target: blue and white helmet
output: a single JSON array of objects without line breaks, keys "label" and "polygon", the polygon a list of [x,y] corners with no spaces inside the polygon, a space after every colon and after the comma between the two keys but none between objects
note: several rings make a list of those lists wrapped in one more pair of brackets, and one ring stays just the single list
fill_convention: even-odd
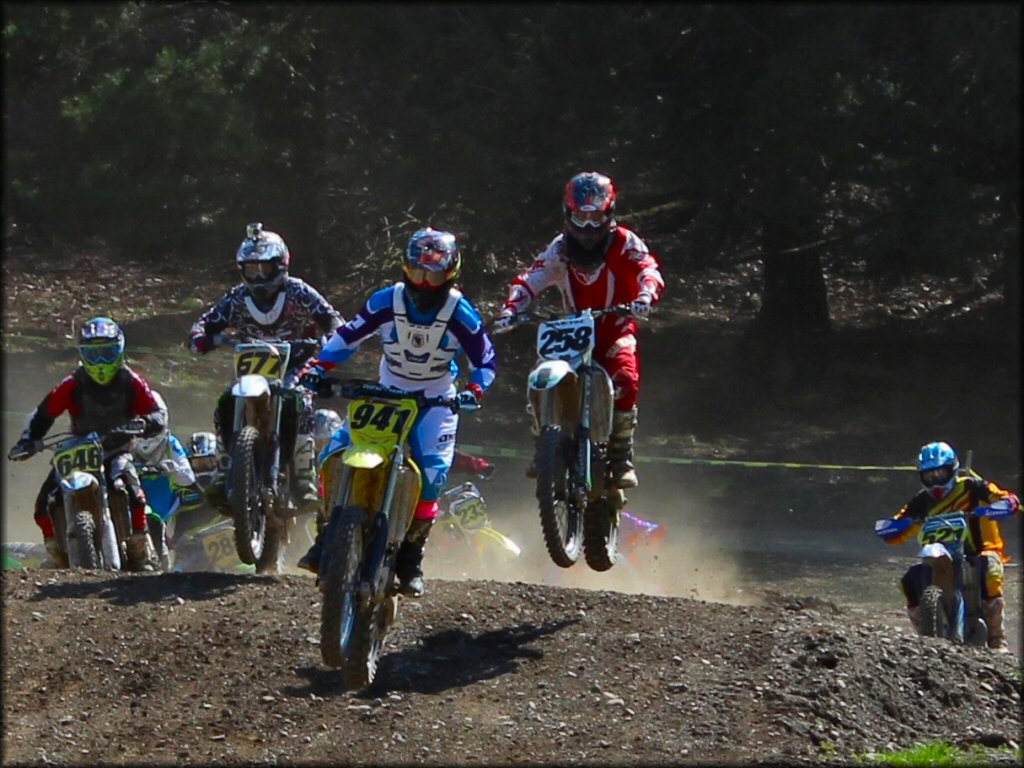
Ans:
[{"label": "blue and white helmet", "polygon": [[917,467],[920,479],[926,489],[938,493],[940,498],[950,491],[954,485],[960,464],[956,452],[948,443],[939,441],[926,444],[920,450],[917,462]]}]

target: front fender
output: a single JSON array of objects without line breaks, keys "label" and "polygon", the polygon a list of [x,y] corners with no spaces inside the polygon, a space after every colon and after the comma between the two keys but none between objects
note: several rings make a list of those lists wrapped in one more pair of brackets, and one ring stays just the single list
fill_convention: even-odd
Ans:
[{"label": "front fender", "polygon": [[270,393],[270,386],[268,380],[263,376],[256,374],[248,374],[242,376],[232,385],[231,394],[237,397],[249,398],[262,396]]},{"label": "front fender", "polygon": [[61,480],[61,487],[65,491],[74,493],[99,484],[96,477],[89,473],[75,470]]},{"label": "front fender", "polygon": [[554,389],[568,376],[575,377],[575,373],[567,361],[561,360],[545,360],[536,366],[529,375],[528,383],[529,389],[540,391]]},{"label": "front fender", "polygon": [[952,560],[952,556],[946,547],[940,543],[931,543],[922,547],[918,554],[918,558],[932,558],[936,559],[945,558]]}]

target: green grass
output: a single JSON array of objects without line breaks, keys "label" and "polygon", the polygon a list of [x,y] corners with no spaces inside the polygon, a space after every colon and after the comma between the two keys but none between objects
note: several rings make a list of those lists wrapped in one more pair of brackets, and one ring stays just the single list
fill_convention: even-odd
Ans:
[{"label": "green grass", "polygon": [[941,741],[923,744],[899,751],[884,753],[870,753],[857,756],[858,762],[872,764],[901,767],[936,766],[978,766],[991,765],[995,762],[994,758],[997,754],[1003,758],[1002,762],[1011,762],[1008,758],[1013,757],[1019,765],[1023,756],[1021,748],[1013,750],[1006,748],[992,749],[976,746],[967,751],[946,742]]}]

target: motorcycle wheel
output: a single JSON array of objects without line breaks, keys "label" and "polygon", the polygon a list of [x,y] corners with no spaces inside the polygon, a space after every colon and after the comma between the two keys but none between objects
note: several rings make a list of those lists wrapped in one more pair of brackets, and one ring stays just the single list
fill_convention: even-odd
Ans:
[{"label": "motorcycle wheel", "polygon": [[71,562],[78,567],[88,569],[97,569],[101,567],[99,554],[95,541],[95,528],[91,513],[85,512],[78,512],[75,517],[75,543],[76,557]]},{"label": "motorcycle wheel", "polygon": [[[378,604],[360,594],[359,588],[364,555],[371,547],[366,544],[363,523],[367,515],[362,508],[351,507],[335,515],[327,529],[328,566],[321,577],[321,656],[327,666],[340,669],[347,690],[360,690],[372,683],[376,673],[389,614],[389,602]],[[386,529],[381,529],[380,534],[386,536]]]},{"label": "motorcycle wheel", "polygon": [[945,599],[941,588],[933,585],[925,589],[920,602],[922,621],[921,632],[922,636],[949,638],[951,634],[949,617],[946,611]]},{"label": "motorcycle wheel", "polygon": [[234,521],[234,538],[239,559],[246,564],[257,564],[263,554],[267,530],[267,524],[263,501],[263,475],[264,453],[259,434],[255,427],[245,426],[239,432],[232,447],[230,507]]},{"label": "motorcycle wheel", "polygon": [[568,458],[571,454],[571,441],[558,426],[548,425],[543,427],[538,439],[536,460],[537,476],[536,494],[538,499],[543,536],[549,555],[556,565],[566,568],[576,563],[581,554],[583,541],[583,514],[572,498],[571,485],[572,462]]},{"label": "motorcycle wheel", "polygon": [[585,511],[583,541],[585,560],[594,571],[607,571],[613,566],[617,558],[617,544],[619,517],[616,507],[609,499],[602,497],[591,502]]}]

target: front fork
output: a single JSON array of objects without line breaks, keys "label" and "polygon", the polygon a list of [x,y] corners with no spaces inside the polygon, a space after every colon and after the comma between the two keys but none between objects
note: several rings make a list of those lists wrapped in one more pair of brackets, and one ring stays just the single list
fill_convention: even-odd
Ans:
[{"label": "front fork", "polygon": [[964,642],[967,610],[964,579],[964,569],[965,561],[963,556],[961,552],[955,557],[924,558],[931,570],[931,579],[933,584],[942,590],[948,617],[952,627],[953,641],[960,643]]},{"label": "front fork", "polygon": [[[77,513],[88,512],[92,517],[94,524],[94,543],[97,544],[107,567],[113,570],[119,570],[122,562],[120,551],[118,532],[110,513],[109,501],[104,475],[97,476],[90,473],[74,472],[71,477],[60,480],[64,529],[61,545],[67,547],[70,538],[75,535]],[[130,533],[130,518],[128,522]]]}]

